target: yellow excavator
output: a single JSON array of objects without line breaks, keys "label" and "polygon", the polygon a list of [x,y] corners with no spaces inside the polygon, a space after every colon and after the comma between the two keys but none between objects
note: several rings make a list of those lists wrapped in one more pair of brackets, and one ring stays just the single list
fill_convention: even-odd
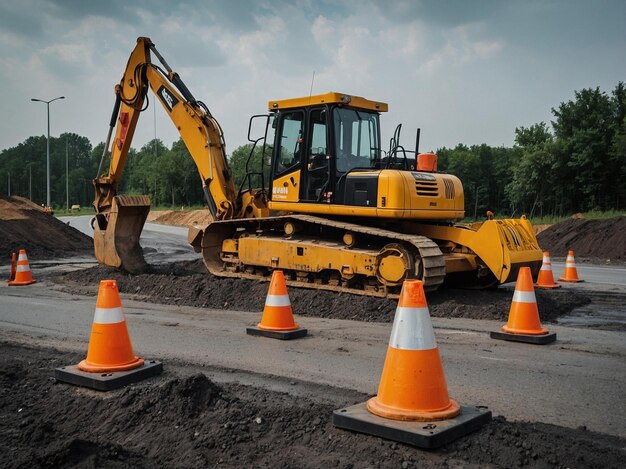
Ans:
[{"label": "yellow excavator", "polygon": [[[209,272],[217,276],[268,280],[273,269],[284,270],[289,285],[377,296],[395,296],[406,278],[422,279],[427,290],[437,289],[447,279],[472,287],[485,287],[514,281],[521,266],[529,266],[536,276],[543,258],[530,222],[526,219],[487,220],[481,223],[459,224],[464,217],[464,196],[462,182],[453,175],[437,171],[436,155],[408,150],[399,144],[400,126],[396,129],[387,151],[382,150],[379,120],[388,104],[342,93],[331,93],[268,102],[269,113],[251,117],[247,137],[253,143],[243,183],[236,188],[228,163],[222,129],[205,104],[195,99],[177,73],[173,72],[149,38],[139,37],[123,76],[115,91],[116,100],[95,186],[94,247],[98,262],[136,273],[146,267],[139,240],[151,204],[148,196],[118,195],[117,190],[138,118],[147,105],[147,94],[150,87],[179,131],[197,167],[211,218],[203,225],[189,229],[189,243],[200,253]],[[257,147],[272,155],[268,167],[248,168]],[[250,135],[252,127],[265,128],[264,135],[254,140]],[[110,145],[111,153],[108,172],[102,172]],[[253,179],[259,179],[261,188],[252,187]],[[158,58],[160,65],[151,62],[152,55]]]}]

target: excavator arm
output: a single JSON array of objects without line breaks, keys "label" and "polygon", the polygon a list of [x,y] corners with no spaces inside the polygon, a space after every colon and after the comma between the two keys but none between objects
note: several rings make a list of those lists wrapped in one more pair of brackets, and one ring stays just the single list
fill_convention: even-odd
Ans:
[{"label": "excavator arm", "polygon": [[[150,199],[146,196],[132,196],[118,195],[117,192],[140,113],[144,111],[149,87],[159,100],[179,132],[197,166],[209,211],[213,220],[225,220],[242,217],[248,204],[242,202],[242,197],[238,197],[227,162],[223,134],[220,126],[203,103],[196,100],[177,74],[172,71],[149,38],[140,37],[130,57],[121,81],[115,88],[116,99],[97,178],[93,180],[95,191],[94,205],[96,212],[96,221],[94,225],[94,244],[96,257],[100,263],[123,268],[131,272],[143,270],[146,264],[138,241],[150,208]],[[108,172],[103,173],[103,168],[114,131]],[[157,57],[163,67],[151,63],[151,53]],[[255,207],[264,205],[256,200]]]}]

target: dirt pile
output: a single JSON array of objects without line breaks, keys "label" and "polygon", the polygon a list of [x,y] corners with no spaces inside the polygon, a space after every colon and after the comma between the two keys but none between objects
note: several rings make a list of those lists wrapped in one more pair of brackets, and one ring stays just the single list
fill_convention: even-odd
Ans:
[{"label": "dirt pile", "polygon": [[[164,266],[152,267],[150,273],[132,275],[104,265],[51,277],[54,282],[67,286],[70,292],[95,295],[100,278],[109,278],[117,280],[120,291],[137,299],[157,303],[245,311],[262,311],[269,283],[251,280],[213,277],[207,271],[199,259],[192,262],[180,262]],[[378,322],[392,322],[397,301],[388,299],[300,288],[290,288],[289,294],[296,315]],[[508,316],[512,295],[510,291],[499,289],[484,291],[443,288],[428,295],[431,315],[437,317],[455,317],[479,319],[493,319],[505,321]],[[555,290],[551,291],[537,290],[536,295],[543,322],[553,322],[560,316],[568,313],[573,309],[591,302],[587,296],[579,292]]]},{"label": "dirt pile", "polygon": [[208,223],[210,215],[208,209],[201,209],[203,210],[183,211],[151,211],[148,217],[148,221],[161,224],[189,227],[195,224],[201,225],[207,223]]},{"label": "dirt pile", "polygon": [[26,249],[31,260],[66,256],[93,252],[93,242],[91,238],[43,211],[41,207],[24,198],[14,196],[10,197],[0,196],[0,259],[10,259],[11,253],[16,252],[20,249]]},{"label": "dirt pile", "polygon": [[595,219],[573,218],[551,226],[538,234],[537,238],[542,249],[549,251],[552,257],[565,257],[568,250],[574,250],[576,257],[606,260],[626,261],[626,216],[607,219]]},{"label": "dirt pile", "polygon": [[[239,384],[216,384],[208,377],[179,366],[174,373],[166,367],[163,376],[106,394],[55,382],[51,377],[53,368],[80,360],[79,355],[2,343],[0,362],[0,452],[9,456],[3,460],[3,467],[109,467],[113,468],[170,467],[343,467],[514,467],[526,465],[533,467],[621,467],[626,454],[626,441],[614,436],[538,423],[513,423],[500,416],[478,431],[435,451],[424,451],[401,444],[334,428],[331,423],[332,411],[338,407],[323,396],[305,397]],[[345,390],[328,388],[329,395],[344,396]],[[291,382],[294,388],[308,385],[303,382]]]}]

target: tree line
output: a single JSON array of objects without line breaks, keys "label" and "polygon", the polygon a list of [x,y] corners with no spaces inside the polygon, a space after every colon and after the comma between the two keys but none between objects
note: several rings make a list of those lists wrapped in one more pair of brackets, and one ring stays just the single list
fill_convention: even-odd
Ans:
[{"label": "tree line", "polygon": [[[515,129],[515,144],[511,147],[493,147],[485,144],[469,146],[461,143],[455,147],[438,149],[439,169],[458,176],[464,184],[466,216],[480,218],[486,210],[491,210],[502,216],[518,216],[525,213],[531,216],[552,215],[560,216],[590,210],[623,210],[626,204],[626,90],[621,81],[610,94],[595,88],[576,91],[574,98],[552,109],[553,120]],[[150,195],[154,206],[187,206],[204,204],[200,178],[192,158],[181,138],[169,148],[156,138],[139,149],[130,150],[119,189],[120,193]],[[66,179],[69,187],[69,204],[90,205],[93,200],[92,180],[96,175],[104,147],[103,142],[93,147],[87,138],[73,133],[65,133],[50,139],[51,195],[53,207],[62,209],[66,202]],[[46,136],[33,136],[16,146],[0,151],[0,192],[26,197],[40,204],[46,201]],[[238,188],[245,176],[245,165],[252,146],[248,144],[236,148],[228,158]],[[266,185],[269,159],[269,152],[262,156],[258,146],[249,166],[257,171],[263,159]],[[252,187],[258,187],[261,179],[257,176],[251,182]]]},{"label": "tree line", "polygon": [[575,91],[575,98],[552,109],[553,119],[550,126],[543,122],[515,129],[515,143],[513,147],[492,147],[484,144],[469,146],[460,144],[453,148],[439,148],[439,169],[457,175],[464,184],[466,216],[475,217],[489,210],[508,216],[531,215],[562,215],[593,210],[623,210],[626,204],[626,89],[621,81],[609,95],[598,88]]}]

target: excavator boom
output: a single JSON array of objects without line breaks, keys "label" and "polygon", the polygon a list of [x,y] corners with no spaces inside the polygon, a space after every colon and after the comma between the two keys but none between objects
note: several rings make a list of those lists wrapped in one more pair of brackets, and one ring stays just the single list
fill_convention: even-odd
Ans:
[{"label": "excavator boom", "polygon": [[[99,262],[134,272],[143,270],[145,263],[139,243],[139,238],[150,208],[150,199],[146,196],[118,196],[117,191],[140,113],[144,110],[147,100],[148,88],[152,90],[177,128],[197,167],[211,217],[215,220],[225,220],[240,216],[244,206],[239,202],[234,184],[228,167],[222,130],[205,105],[200,101],[196,100],[177,74],[172,71],[149,38],[140,37],[130,57],[121,81],[115,88],[116,99],[110,123],[109,130],[97,177],[94,181],[96,218],[94,226],[94,239],[95,253]],[[103,167],[114,131],[108,172],[103,175]],[[157,57],[164,69],[151,62],[151,53]]]}]

